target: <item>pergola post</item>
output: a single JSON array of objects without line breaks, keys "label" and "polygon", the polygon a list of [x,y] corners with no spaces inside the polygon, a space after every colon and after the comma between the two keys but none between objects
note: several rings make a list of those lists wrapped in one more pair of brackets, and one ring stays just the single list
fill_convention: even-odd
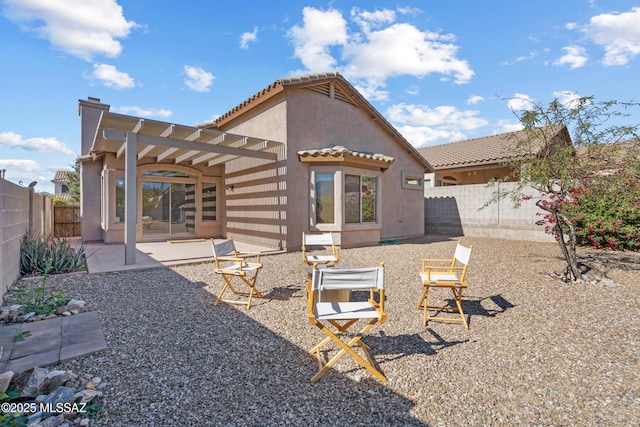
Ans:
[{"label": "pergola post", "polygon": [[125,228],[125,233],[124,237],[125,247],[125,265],[132,265],[136,263],[136,232],[137,210],[137,169],[136,165],[137,157],[136,153],[137,137],[136,133],[127,132],[125,138]]}]

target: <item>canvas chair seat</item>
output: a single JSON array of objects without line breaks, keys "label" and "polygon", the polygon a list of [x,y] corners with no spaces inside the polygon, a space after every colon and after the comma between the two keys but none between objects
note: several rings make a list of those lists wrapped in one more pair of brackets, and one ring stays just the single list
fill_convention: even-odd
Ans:
[{"label": "canvas chair seat", "polygon": [[[213,239],[211,241],[215,264],[214,273],[222,276],[225,283],[221,291],[217,296],[215,306],[221,301],[231,304],[238,304],[245,305],[248,311],[251,307],[252,300],[254,296],[264,299],[264,295],[257,289],[258,272],[262,269],[261,256],[261,252],[238,252],[232,239],[216,244]],[[249,286],[249,292],[240,291],[232,283],[234,278],[240,281],[242,286]],[[222,299],[223,295],[229,290],[236,296],[236,299]],[[247,260],[256,258],[254,262]],[[246,300],[240,299],[247,296]]]},{"label": "canvas chair seat", "polygon": [[226,267],[214,270],[215,273],[220,274],[227,273],[227,272],[238,275],[249,272],[255,271],[261,268],[261,266],[250,265],[246,265],[242,266],[237,264],[234,264]]},{"label": "canvas chair seat", "polygon": [[[310,323],[320,329],[327,337],[308,352],[317,357],[319,372],[311,379],[312,383],[320,379],[339,359],[348,354],[359,364],[381,381],[386,381],[384,375],[374,367],[374,362],[369,353],[369,347],[361,341],[375,325],[384,323],[387,317],[384,307],[384,265],[376,268],[347,269],[333,268],[318,269],[315,265],[309,286],[308,305],[308,315]],[[337,344],[340,349],[331,359],[324,363],[321,351],[328,343]],[[350,292],[343,293],[339,292],[353,290],[369,290],[369,297],[367,301],[349,301]],[[329,292],[335,297],[344,296],[346,300],[328,301],[323,301],[322,292]],[[356,332],[350,332],[349,328],[361,328]],[[354,349],[358,348],[364,354],[364,358]]]},{"label": "canvas chair seat", "polygon": [[315,304],[315,315],[317,320],[337,320],[352,319],[356,315],[359,319],[380,318],[381,314],[372,307],[370,303],[366,302],[320,302]]},{"label": "canvas chair seat", "polygon": [[[467,269],[470,257],[472,251],[472,247],[465,247],[458,242],[452,259],[421,259],[422,266],[419,275],[424,289],[418,304],[418,309],[423,309],[423,322],[426,327],[429,321],[434,321],[457,322],[462,323],[468,330],[468,325],[466,317],[462,307],[462,300],[463,290],[468,287],[466,280]],[[432,288],[450,288],[455,303],[455,307],[444,305],[429,305],[428,301],[429,297],[429,290]],[[450,317],[436,316],[440,312],[457,312],[459,317]],[[433,316],[429,314],[429,311],[436,311]]]},{"label": "canvas chair seat", "polygon": [[[339,261],[339,245],[334,244],[333,236],[331,232],[323,233],[307,233],[303,232],[302,241],[302,251],[303,261],[310,266],[320,264],[330,267],[336,265]],[[321,253],[316,253],[320,251],[324,251]]]},{"label": "canvas chair seat", "polygon": [[306,259],[307,259],[308,262],[315,263],[319,263],[324,264],[329,263],[333,263],[337,262],[337,258],[335,256],[329,255],[307,255]]},{"label": "canvas chair seat", "polygon": [[424,284],[429,283],[429,286],[437,286],[439,281],[452,282],[459,282],[459,278],[454,274],[443,274],[431,273],[431,275],[425,273],[421,273],[420,276]]}]

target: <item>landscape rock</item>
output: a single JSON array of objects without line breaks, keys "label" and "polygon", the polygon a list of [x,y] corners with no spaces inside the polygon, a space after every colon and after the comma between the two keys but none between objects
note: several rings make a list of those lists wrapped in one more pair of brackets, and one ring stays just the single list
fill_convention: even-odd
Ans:
[{"label": "landscape rock", "polygon": [[5,371],[4,373],[0,374],[0,392],[6,392],[8,389],[12,379],[14,375],[14,371]]}]

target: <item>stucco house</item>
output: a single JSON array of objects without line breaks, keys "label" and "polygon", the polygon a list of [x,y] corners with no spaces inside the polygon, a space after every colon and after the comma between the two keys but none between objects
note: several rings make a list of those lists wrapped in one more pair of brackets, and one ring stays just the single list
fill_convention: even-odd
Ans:
[{"label": "stucco house", "polygon": [[63,200],[69,200],[69,189],[67,185],[68,181],[68,177],[69,171],[56,171],[54,178],[50,181],[54,184],[54,196]]},{"label": "stucco house", "polygon": [[353,246],[424,234],[423,175],[434,171],[430,163],[339,73],[324,73],[291,78],[279,79],[212,122],[193,127],[144,119],[110,112],[110,106],[95,98],[78,101],[82,127],[81,180],[82,239],[86,241],[133,242],[216,237],[234,239],[285,250],[300,250],[302,231],[331,231],[342,246]]},{"label": "stucco house", "polygon": [[[421,148],[417,150],[430,162],[435,172],[425,175],[425,187],[433,187],[457,185],[485,184],[493,180],[516,181],[516,177],[511,173],[513,169],[511,164],[529,154],[523,147],[518,147],[518,141],[523,141],[528,137],[525,130],[505,133]],[[546,140],[552,143],[571,143],[569,134],[565,127],[551,125],[539,129],[544,132]],[[530,154],[537,155],[541,153],[546,145],[538,144]]]}]

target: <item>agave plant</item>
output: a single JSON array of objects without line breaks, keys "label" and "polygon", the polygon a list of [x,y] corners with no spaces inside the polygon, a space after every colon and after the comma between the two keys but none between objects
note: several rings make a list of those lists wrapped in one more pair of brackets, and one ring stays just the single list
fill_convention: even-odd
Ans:
[{"label": "agave plant", "polygon": [[23,277],[27,276],[57,274],[86,270],[85,253],[84,244],[76,251],[72,248],[68,239],[57,237],[51,234],[35,235],[27,233],[21,240],[21,256],[20,273]]}]

